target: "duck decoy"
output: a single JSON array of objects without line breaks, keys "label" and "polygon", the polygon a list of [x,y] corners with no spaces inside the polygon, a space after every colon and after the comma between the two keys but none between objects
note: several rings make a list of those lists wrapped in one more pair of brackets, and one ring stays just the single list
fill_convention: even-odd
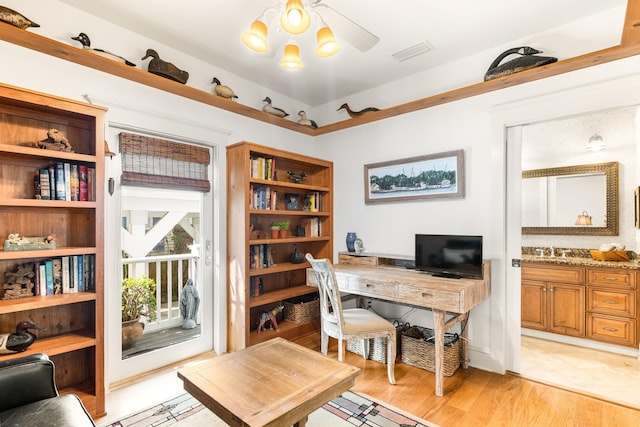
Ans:
[{"label": "duck decoy", "polygon": [[186,84],[190,74],[187,71],[181,70],[173,64],[162,60],[154,49],[147,49],[145,56],[140,59],[144,60],[150,57],[154,58],[149,63],[148,68],[148,72],[152,73],[171,80],[184,84]]},{"label": "duck decoy", "polygon": [[284,117],[282,118],[289,116],[289,114],[287,113],[282,109],[275,107],[272,106],[272,102],[270,98],[268,97],[264,97],[266,98],[262,101],[266,103],[263,107],[263,111],[268,113],[279,117]]},{"label": "duck decoy", "polygon": [[216,85],[214,88],[216,95],[227,99],[237,99],[238,97],[231,88],[225,85],[221,85],[221,84],[218,78],[214,77],[211,83]]},{"label": "duck decoy", "polygon": [[0,21],[4,22],[24,30],[30,27],[40,27],[40,25],[32,21],[16,11],[6,7],[0,5]]},{"label": "duck decoy", "polygon": [[312,128],[317,128],[318,126],[316,122],[312,120],[307,118],[306,113],[306,112],[302,110],[298,112],[299,117],[300,115],[300,120],[298,120],[298,123],[302,125],[308,126]]},{"label": "duck decoy", "polygon": [[82,45],[82,49],[86,50],[109,59],[111,59],[125,64],[129,66],[135,66],[135,64],[122,57],[112,53],[104,50],[91,47],[91,41],[86,33],[81,32],[78,36],[70,38],[73,40],[79,41]]},{"label": "duck decoy", "polygon": [[29,331],[30,329],[41,330],[45,328],[30,320],[20,321],[17,325],[15,333],[10,333],[0,334],[0,354],[6,354],[20,352],[24,351],[26,349],[36,340],[37,336]]},{"label": "duck decoy", "polygon": [[[537,54],[543,52],[527,46],[509,49],[500,54],[491,64],[484,77],[484,81],[486,81],[544,65],[556,62],[557,58],[553,57],[535,56]],[[503,59],[512,54],[522,55],[501,65],[499,65]]]},{"label": "duck decoy", "polygon": [[343,103],[336,111],[338,111],[342,109],[345,109],[351,118],[353,118],[361,116],[369,112],[379,111],[379,109],[374,107],[368,107],[363,109],[359,111],[355,111],[351,110],[351,109],[347,103]]}]

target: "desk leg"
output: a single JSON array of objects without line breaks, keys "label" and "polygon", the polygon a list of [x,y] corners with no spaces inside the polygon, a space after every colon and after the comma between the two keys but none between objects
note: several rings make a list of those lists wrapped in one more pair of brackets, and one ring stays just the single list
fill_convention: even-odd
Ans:
[{"label": "desk leg", "polygon": [[294,427],[305,427],[308,419],[308,416],[305,416],[302,420],[298,421],[295,425],[294,423]]},{"label": "desk leg", "polygon": [[441,397],[443,396],[444,370],[444,336],[445,332],[444,328],[445,322],[445,317],[446,311],[433,309],[434,323],[435,345],[435,375],[436,379],[435,386],[435,392],[436,396]]},{"label": "desk leg", "polygon": [[461,338],[461,364],[463,369],[468,369],[468,328],[465,326],[468,326],[469,311],[462,316],[461,323],[463,328]]}]

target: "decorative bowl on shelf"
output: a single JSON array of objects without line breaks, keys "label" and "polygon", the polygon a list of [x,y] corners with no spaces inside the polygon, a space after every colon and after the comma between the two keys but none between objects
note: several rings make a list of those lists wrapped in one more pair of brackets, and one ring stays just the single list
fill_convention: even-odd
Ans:
[{"label": "decorative bowl on shelf", "polygon": [[629,259],[628,255],[626,250],[598,251],[600,250],[590,250],[591,255],[594,260],[603,261],[628,261]]}]

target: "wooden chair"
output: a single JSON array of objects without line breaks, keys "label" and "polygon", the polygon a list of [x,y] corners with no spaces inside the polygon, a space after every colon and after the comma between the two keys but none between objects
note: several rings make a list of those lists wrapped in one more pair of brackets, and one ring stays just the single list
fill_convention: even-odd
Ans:
[{"label": "wooden chair", "polygon": [[362,308],[342,309],[341,299],[334,271],[329,259],[314,259],[312,255],[307,253],[305,256],[312,266],[317,279],[320,298],[321,324],[321,351],[325,356],[328,351],[328,338],[332,337],[338,340],[338,360],[343,361],[346,344],[346,340],[355,339],[363,340],[364,348],[363,356],[367,360],[369,351],[369,339],[384,336],[387,340],[387,359],[388,377],[390,384],[396,384],[394,372],[396,353],[396,330],[393,324],[375,313]]}]

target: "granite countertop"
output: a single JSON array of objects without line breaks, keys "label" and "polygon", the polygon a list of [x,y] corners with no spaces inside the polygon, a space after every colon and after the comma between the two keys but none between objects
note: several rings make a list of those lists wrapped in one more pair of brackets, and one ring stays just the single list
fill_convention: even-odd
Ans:
[{"label": "granite countertop", "polygon": [[542,256],[526,254],[522,254],[521,257],[522,262],[563,265],[585,266],[630,269],[640,269],[640,260],[618,261],[599,261],[589,257],[569,257],[563,258],[560,256],[553,257],[547,256]]}]

